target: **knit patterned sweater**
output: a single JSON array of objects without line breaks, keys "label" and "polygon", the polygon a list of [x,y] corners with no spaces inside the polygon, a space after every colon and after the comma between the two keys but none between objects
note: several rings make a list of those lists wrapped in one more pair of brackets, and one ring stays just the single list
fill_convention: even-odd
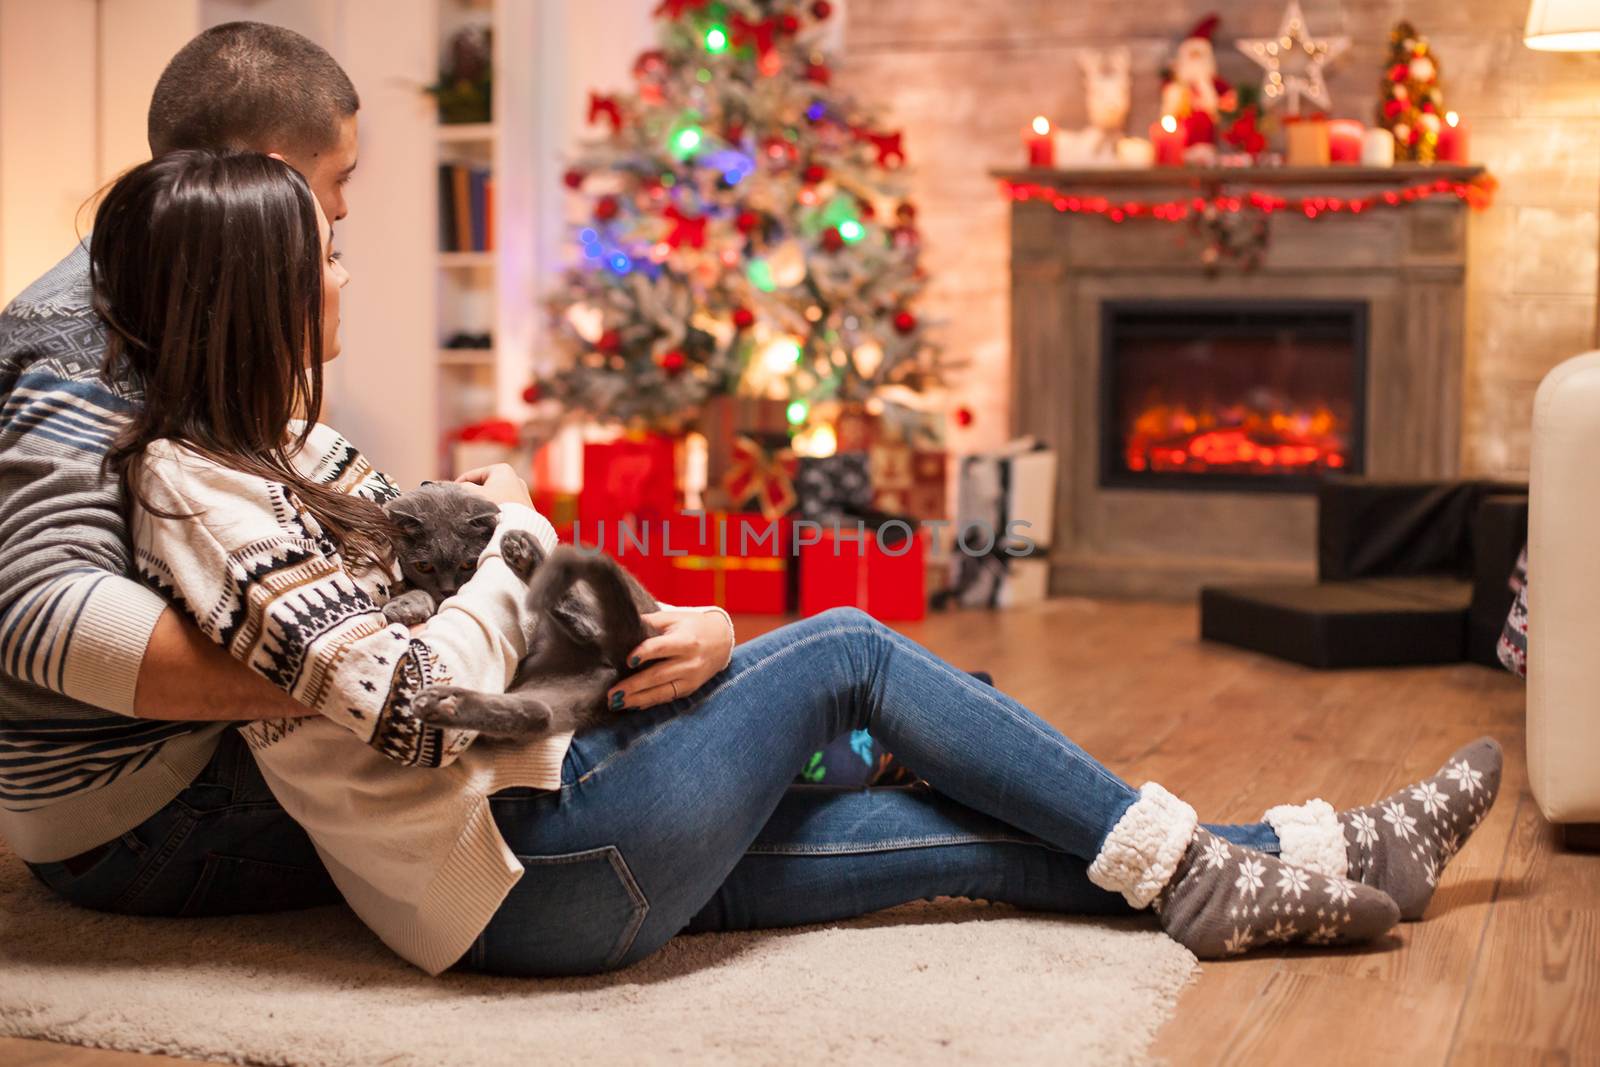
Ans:
[{"label": "knit patterned sweater", "polygon": [[139,720],[131,717],[141,660],[166,601],[132,577],[119,485],[100,471],[106,449],[140,396],[127,382],[103,379],[104,329],[91,308],[87,250],[81,246],[0,312],[0,835],[26,861],[63,860],[117,837],[167,805],[208,762],[224,723]]},{"label": "knit patterned sweater", "polygon": [[[570,733],[521,744],[474,742],[474,734],[426,726],[410,713],[412,697],[434,683],[502,692],[513,678],[536,624],[526,604],[526,586],[499,557],[499,541],[510,528],[530,532],[549,551],[557,542],[549,522],[525,506],[503,505],[497,530],[472,577],[415,636],[380,612],[396,576],[379,568],[350,568],[314,518],[284,485],[228,469],[168,441],[148,447],[138,478],[149,508],[135,506],[132,525],[137,569],[151,586],[178,604],[231,655],[322,715],[255,723],[242,728],[262,772],[284,809],[306,829],[350,906],[393,950],[433,974],[463,956],[524,870],[497,831],[487,800],[493,792],[516,785],[557,790]],[[293,459],[300,474],[380,502],[395,494],[394,486],[334,431],[319,425]]]}]

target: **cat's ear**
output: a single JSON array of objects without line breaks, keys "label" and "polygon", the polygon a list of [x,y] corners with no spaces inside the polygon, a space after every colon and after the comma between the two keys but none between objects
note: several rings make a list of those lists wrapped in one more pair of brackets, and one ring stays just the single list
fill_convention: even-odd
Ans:
[{"label": "cat's ear", "polygon": [[402,496],[384,505],[385,513],[396,525],[404,536],[412,536],[422,532],[424,524],[423,519],[412,510],[413,504]]}]

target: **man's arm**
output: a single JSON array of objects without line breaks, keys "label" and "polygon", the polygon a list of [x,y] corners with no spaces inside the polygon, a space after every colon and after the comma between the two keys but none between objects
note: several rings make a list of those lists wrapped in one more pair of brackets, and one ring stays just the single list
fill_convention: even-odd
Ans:
[{"label": "man's arm", "polygon": [[208,639],[194,624],[169,607],[158,619],[139,669],[132,713],[137,718],[168,720],[216,720],[222,711],[231,720],[316,716],[317,711],[297,702]]}]

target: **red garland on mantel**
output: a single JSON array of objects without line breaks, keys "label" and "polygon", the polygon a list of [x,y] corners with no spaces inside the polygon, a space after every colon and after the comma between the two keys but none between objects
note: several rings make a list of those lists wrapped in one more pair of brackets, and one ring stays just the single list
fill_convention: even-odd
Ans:
[{"label": "red garland on mantel", "polygon": [[1072,195],[1046,184],[1013,182],[1002,178],[1000,185],[1006,196],[1013,201],[1040,200],[1050,202],[1058,212],[1100,215],[1116,223],[1140,218],[1179,223],[1194,213],[1210,212],[1234,214],[1249,210],[1266,215],[1290,210],[1311,219],[1326,214],[1359,214],[1368,210],[1400,206],[1444,195],[1453,195],[1478,211],[1489,206],[1497,183],[1486,173],[1466,182],[1439,179],[1359,197],[1344,198],[1321,196],[1286,198],[1258,189],[1240,195],[1220,194],[1159,201],[1111,200],[1105,197]]}]

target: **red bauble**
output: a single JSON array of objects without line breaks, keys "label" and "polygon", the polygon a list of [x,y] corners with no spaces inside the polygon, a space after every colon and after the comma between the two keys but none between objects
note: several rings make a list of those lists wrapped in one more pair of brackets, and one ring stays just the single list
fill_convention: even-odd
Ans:
[{"label": "red bauble", "polygon": [[815,0],[811,7],[811,11],[814,17],[820,21],[829,18],[833,10],[832,5],[828,0]]},{"label": "red bauble", "polygon": [[742,140],[744,129],[743,123],[729,123],[725,130],[725,138],[731,143],[737,143]]},{"label": "red bauble", "polygon": [[736,223],[737,228],[743,233],[747,234],[756,228],[760,222],[759,216],[754,211],[743,211],[737,216]]},{"label": "red bauble", "polygon": [[684,354],[680,350],[672,349],[663,354],[660,360],[660,364],[665,372],[671,376],[675,376],[684,369],[686,362]]},{"label": "red bauble", "polygon": [[964,406],[957,409],[954,414],[957,425],[964,428],[969,427],[974,423],[974,415],[970,408]]},{"label": "red bauble", "polygon": [[616,197],[608,195],[600,199],[596,204],[594,210],[595,217],[602,221],[608,221],[616,217],[620,208]]},{"label": "red bauble", "polygon": [[830,252],[836,252],[843,248],[844,240],[837,228],[830,228],[821,234],[821,244],[824,249]]},{"label": "red bauble", "polygon": [[909,202],[903,202],[896,207],[896,217],[903,222],[908,224],[915,219],[917,212],[915,206]]},{"label": "red bauble", "polygon": [[595,343],[596,350],[605,353],[615,352],[620,348],[621,340],[619,331],[612,329],[608,329],[603,332]]},{"label": "red bauble", "polygon": [[805,75],[808,80],[823,85],[829,84],[831,77],[831,71],[826,65],[814,63],[806,67]]},{"label": "red bauble", "polygon": [[565,172],[563,178],[564,182],[567,187],[574,190],[579,189],[584,181],[585,175],[581,170],[575,169],[570,169]]},{"label": "red bauble", "polygon": [[828,172],[827,168],[820,164],[813,163],[807,166],[802,173],[803,180],[808,183],[814,184],[822,182],[827,176]]},{"label": "red bauble", "polygon": [[1391,99],[1385,101],[1383,108],[1383,112],[1386,118],[1394,118],[1398,116],[1403,109],[1403,104],[1397,99]]},{"label": "red bauble", "polygon": [[799,31],[801,24],[799,18],[791,12],[786,12],[777,19],[777,28],[780,33],[787,36],[792,36]]},{"label": "red bauble", "polygon": [[739,307],[732,313],[732,322],[736,329],[742,330],[747,329],[755,323],[756,317],[752,311],[744,307]]},{"label": "red bauble", "polygon": [[902,310],[895,315],[893,322],[895,330],[902,334],[908,334],[917,327],[917,317],[909,311]]},{"label": "red bauble", "polygon": [[864,220],[871,220],[875,218],[876,214],[875,208],[870,201],[864,200],[858,200],[857,203],[859,216]]},{"label": "red bauble", "polygon": [[1435,112],[1435,106],[1431,100],[1423,103],[1420,109],[1424,114],[1430,114]]},{"label": "red bauble", "polygon": [[1406,81],[1409,75],[1409,68],[1407,64],[1395,64],[1388,72],[1389,81],[1397,83]]},{"label": "red bauble", "polygon": [[539,384],[536,382],[527,386],[523,391],[521,395],[523,402],[531,405],[538,402],[541,396],[541,390]]}]

